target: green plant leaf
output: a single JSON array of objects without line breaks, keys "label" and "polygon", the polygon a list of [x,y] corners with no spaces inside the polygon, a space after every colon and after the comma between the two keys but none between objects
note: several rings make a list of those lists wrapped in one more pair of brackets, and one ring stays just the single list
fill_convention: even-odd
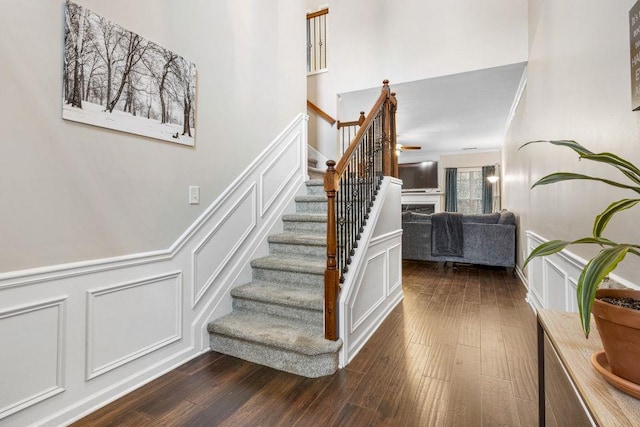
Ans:
[{"label": "green plant leaf", "polygon": [[527,265],[533,258],[546,256],[562,251],[564,248],[572,243],[571,241],[551,240],[552,241],[545,242],[534,248],[525,261],[522,268],[524,269]]},{"label": "green plant leaf", "polygon": [[[539,140],[535,141],[531,141],[522,145],[519,149],[531,144],[544,142],[559,146],[564,146],[570,148],[575,152],[583,159],[609,164],[619,170],[629,179],[636,184],[640,185],[640,169],[630,162],[612,153],[605,152],[601,153],[594,153],[575,141],[569,140]],[[597,179],[615,186],[622,186],[613,184],[613,181]],[[630,188],[639,193],[640,190]],[[625,189],[630,187],[621,187]]]},{"label": "green plant leaf", "polygon": [[601,282],[610,272],[614,270],[617,266],[625,257],[627,253],[634,245],[622,244],[607,248],[600,251],[598,255],[591,259],[583,269],[578,281],[577,292],[577,299],[580,317],[585,337],[588,338],[590,331],[590,322],[591,310],[594,302],[596,290]]},{"label": "green plant leaf", "polygon": [[640,199],[624,199],[615,202],[611,204],[600,214],[596,218],[594,222],[593,235],[597,237],[600,237],[605,228],[611,219],[616,213],[633,207],[639,203]]},{"label": "green plant leaf", "polygon": [[628,171],[623,169],[619,169],[624,175],[632,181],[640,185],[640,178],[636,175],[631,172]]},{"label": "green plant leaf", "polygon": [[598,162],[604,163],[615,167],[624,172],[625,170],[631,173],[629,174],[624,174],[629,178],[635,182],[640,184],[640,170],[632,163],[612,153],[604,152],[603,153],[591,154],[585,154],[581,155],[581,158],[593,161]]},{"label": "green plant leaf", "polygon": [[571,149],[580,155],[586,155],[594,153],[584,147],[580,144],[575,141],[571,140],[537,140],[535,141],[531,141],[524,144],[518,149],[521,149],[528,145],[536,143],[548,143],[559,146],[565,146]]},{"label": "green plant leaf", "polygon": [[562,181],[577,180],[590,180],[603,182],[609,185],[634,191],[640,195],[640,187],[633,186],[620,183],[606,179],[579,174],[566,172],[558,172],[547,175],[541,178],[533,184],[531,188],[541,185],[546,185]]}]

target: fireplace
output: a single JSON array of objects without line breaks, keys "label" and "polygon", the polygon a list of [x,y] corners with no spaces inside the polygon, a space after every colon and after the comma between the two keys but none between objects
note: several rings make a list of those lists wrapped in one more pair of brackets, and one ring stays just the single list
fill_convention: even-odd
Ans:
[{"label": "fireplace", "polygon": [[443,193],[437,190],[428,190],[426,191],[403,191],[401,200],[403,211],[409,210],[427,213],[433,213],[442,212],[441,205],[441,200],[443,196]]},{"label": "fireplace", "polygon": [[409,211],[419,213],[427,214],[431,214],[435,213],[435,203],[427,203],[423,204],[402,204],[402,211]]}]

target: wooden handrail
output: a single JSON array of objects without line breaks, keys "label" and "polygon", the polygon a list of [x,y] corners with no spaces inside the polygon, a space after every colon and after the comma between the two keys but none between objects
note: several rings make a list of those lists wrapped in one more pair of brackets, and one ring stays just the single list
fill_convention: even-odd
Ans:
[{"label": "wooden handrail", "polygon": [[316,113],[322,118],[333,126],[336,122],[336,120],[327,113],[313,103],[311,101],[307,100],[307,107],[314,111]]},{"label": "wooden handrail", "polygon": [[[382,91],[366,119],[361,113],[361,119],[354,124],[361,125],[354,138],[338,163],[332,160],[327,161],[327,169],[324,179],[324,187],[327,197],[327,260],[325,274],[325,307],[325,339],[338,340],[338,298],[340,290],[341,275],[345,273],[350,262],[367,220],[383,175],[397,176],[396,135],[395,114],[398,102],[390,91],[388,80],[384,80]],[[338,194],[341,186],[345,192]],[[339,246],[338,239],[339,232],[341,237]]]},{"label": "wooden handrail", "polygon": [[306,16],[307,20],[315,18],[320,16],[325,15],[329,13],[329,9],[327,8],[314,12],[310,13],[309,12]]},{"label": "wooden handrail", "polygon": [[[369,126],[375,117],[376,113],[389,98],[390,94],[389,86],[388,85],[389,81],[385,79],[383,82],[382,92],[370,111],[369,115],[368,115],[353,139],[351,143],[336,166],[336,175],[339,176],[343,174],[349,159],[357,147],[358,143],[364,136]],[[385,174],[387,174],[387,170],[385,170]],[[388,139],[388,136],[384,137]]]},{"label": "wooden handrail", "polygon": [[362,126],[365,120],[365,115],[364,111],[361,111],[360,114],[359,119],[355,121],[350,121],[344,122],[338,121],[337,128],[339,129],[343,127],[356,126]]}]

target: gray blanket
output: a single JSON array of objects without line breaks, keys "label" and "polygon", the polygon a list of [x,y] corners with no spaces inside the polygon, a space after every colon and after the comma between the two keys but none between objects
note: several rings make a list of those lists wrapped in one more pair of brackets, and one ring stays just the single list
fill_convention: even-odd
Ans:
[{"label": "gray blanket", "polygon": [[441,212],[432,215],[431,220],[432,224],[431,229],[431,248],[432,256],[452,256],[463,257],[463,228],[462,213]]}]

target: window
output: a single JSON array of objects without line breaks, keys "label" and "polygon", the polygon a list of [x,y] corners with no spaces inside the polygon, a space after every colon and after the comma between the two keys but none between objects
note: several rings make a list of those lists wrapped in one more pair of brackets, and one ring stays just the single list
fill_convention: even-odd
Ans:
[{"label": "window", "polygon": [[457,211],[464,214],[482,214],[482,192],[483,188],[482,171],[480,168],[459,168],[457,174]]}]

